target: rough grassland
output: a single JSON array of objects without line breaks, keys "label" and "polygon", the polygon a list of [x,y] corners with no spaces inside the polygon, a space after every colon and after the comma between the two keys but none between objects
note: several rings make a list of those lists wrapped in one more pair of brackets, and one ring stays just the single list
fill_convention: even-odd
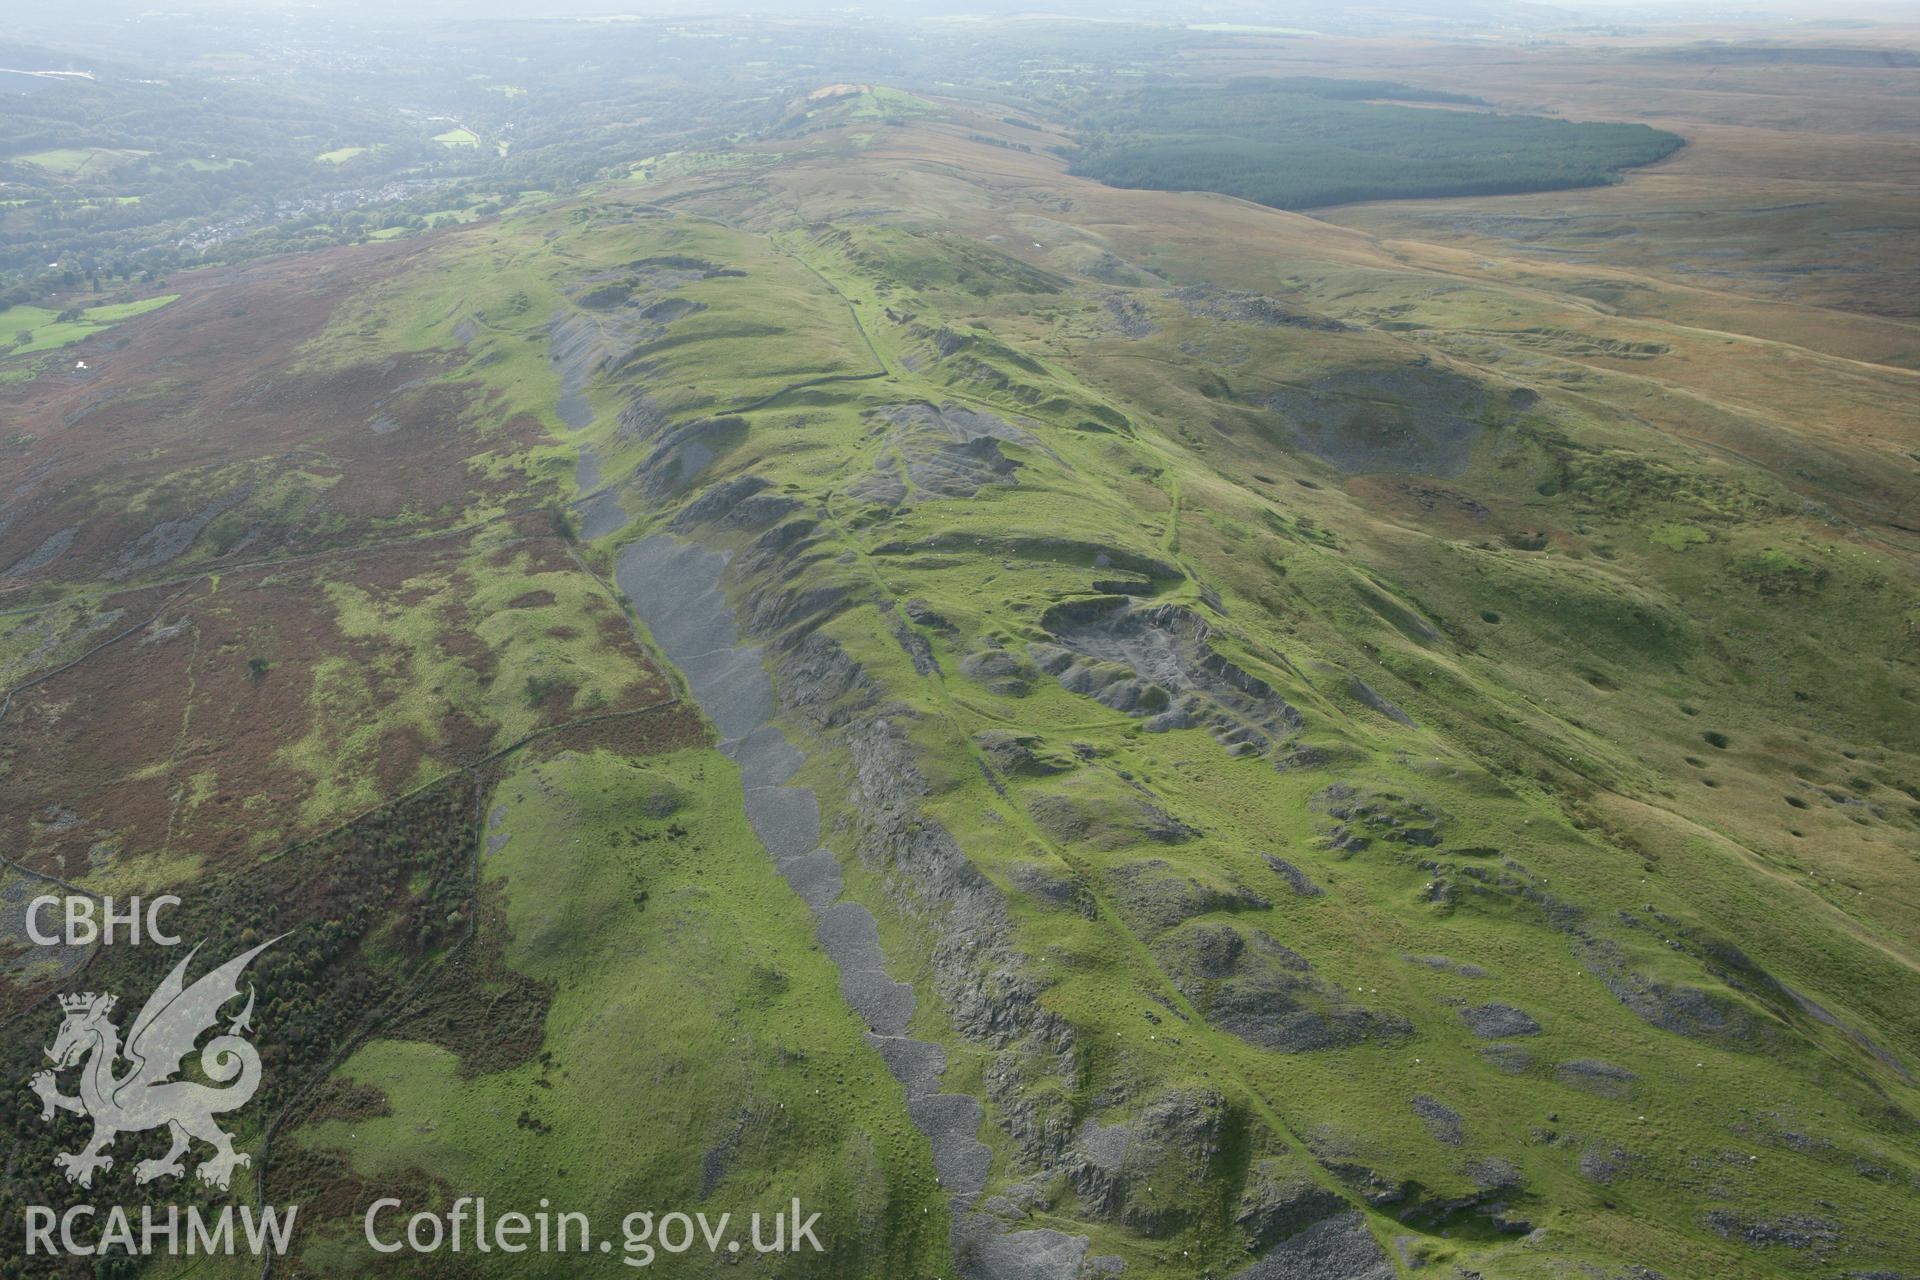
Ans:
[{"label": "rough grassland", "polygon": [[[502,963],[551,991],[544,1038],[528,1061],[474,1078],[452,1050],[412,1039],[376,1039],[341,1066],[340,1077],[386,1095],[385,1114],[311,1123],[296,1135],[302,1147],[337,1150],[372,1185],[425,1168],[444,1186],[530,1209],[546,1197],[592,1216],[596,1236],[619,1242],[625,1214],[705,1206],[734,1214],[731,1236],[746,1242],[750,1213],[770,1220],[793,1199],[862,1219],[862,1230],[840,1234],[832,1254],[782,1264],[783,1275],[921,1274],[934,1265],[945,1222],[904,1208],[929,1195],[923,1140],[902,1120],[898,1090],[840,998],[831,966],[811,942],[808,914],[754,845],[740,808],[737,772],[717,751],[685,752],[640,763],[602,752],[562,755],[504,776],[492,793],[482,880],[501,897]],[[365,1254],[357,1218],[318,1231],[302,1254],[316,1274],[353,1274]],[[499,1260],[482,1274],[577,1275],[582,1262],[565,1258]],[[700,1254],[672,1263],[685,1274],[729,1274],[730,1258]]]},{"label": "rough grassland", "polygon": [[[1912,819],[1901,796],[1911,751],[1888,694],[1907,659],[1873,644],[1850,645],[1848,674],[1820,683],[1828,664],[1749,649],[1788,617],[1811,646],[1842,644],[1825,619],[1848,617],[1854,636],[1899,635],[1899,597],[1873,583],[1908,571],[1884,551],[1841,543],[1801,520],[1798,499],[1764,470],[1733,467],[1606,409],[1603,395],[1541,397],[1484,357],[1408,365],[1408,330],[1367,322],[1409,313],[1399,299],[1432,292],[1414,276],[1296,260],[1279,305],[1191,282],[1205,268],[1192,230],[1174,244],[1188,293],[1145,289],[1120,302],[1085,287],[1063,289],[1055,263],[1082,235],[1062,228],[1039,262],[906,227],[792,235],[780,241],[846,297],[872,337],[889,379],[798,394],[748,414],[749,430],[705,474],[760,476],[818,506],[806,586],[856,601],[828,632],[919,724],[920,766],[935,779],[928,811],[1019,904],[1022,952],[1035,958],[1048,1004],[1101,1046],[1071,1113],[1099,1114],[1102,1081],[1130,1080],[1135,1099],[1181,1092],[1224,1073],[1240,1082],[1254,1112],[1331,1165],[1359,1165],[1419,1192],[1391,1211],[1408,1225],[1450,1220],[1448,1204],[1486,1203],[1484,1160],[1512,1161],[1526,1186],[1523,1204],[1550,1206],[1567,1258],[1646,1260],[1684,1274],[1769,1274],[1771,1256],[1728,1241],[1714,1223],[1780,1220],[1809,1202],[1883,1197],[1887,1213],[1907,1192],[1869,1185],[1770,1136],[1822,1110],[1823,1141],[1892,1157],[1871,1119],[1878,1090],[1909,1088],[1870,1052],[1762,991],[1777,979],[1909,1058]],[[1102,574],[1136,578],[1154,602],[1206,610],[1227,653],[1305,713],[1304,743],[1326,763],[1277,775],[1192,731],[1142,735],[1137,721],[1019,670],[1024,648],[1055,639],[1039,620]],[[1162,931],[1259,924],[1353,1002],[1409,1018],[1415,1039],[1279,1057],[1210,1030],[1164,1035],[1138,1013],[1138,993],[1181,986],[1179,953]],[[996,413],[1030,433],[1011,485],[988,484],[967,500],[927,492],[879,507],[862,480],[912,461],[873,415],[886,403],[949,399]],[[1175,840],[1054,819],[1071,780],[979,782],[979,733],[1034,734],[1052,756],[1143,791],[1145,800],[1193,830]],[[1455,406],[1456,422],[1388,424],[1380,452],[1347,457],[1338,438],[1303,435],[1288,387],[1364,408],[1405,398]],[[1705,1041],[1649,1022],[1656,1008],[1610,993],[1696,987],[1748,1012]],[[1456,1010],[1491,1003],[1523,1008],[1542,1027],[1514,1075],[1481,1053],[1485,1042]],[[1446,299],[1446,323],[1472,328],[1472,306],[1520,313],[1486,338],[1519,347],[1561,327],[1538,314],[1558,304],[1487,292]],[[1718,1203],[1675,1205],[1704,1151],[1758,1140],[1769,1172],[1722,1183]],[[1141,898],[1139,865],[1202,884],[1227,904],[1189,917]],[[1632,385],[1622,370],[1670,336],[1565,350],[1597,387]],[[925,924],[887,909],[884,882],[848,869],[903,957],[931,941]],[[1032,864],[1090,887],[1095,922],[1030,897]],[[1408,1100],[1442,1097],[1469,1134],[1465,1154],[1437,1143]],[[963,673],[989,643],[1014,657],[1016,697]],[[818,212],[865,177],[784,171]],[[937,666],[915,675],[888,615],[925,600],[914,630]],[[1527,1274],[1523,1254],[1434,1239],[1422,1249]],[[1257,855],[1287,856],[1326,891],[1297,903]],[[1094,1226],[1095,1249],[1171,1267],[1181,1251],[1144,1247]],[[1691,433],[1748,433],[1744,404],[1694,412]],[[1606,1094],[1555,1064],[1604,1061],[1634,1082]],[[1331,809],[1372,808],[1389,821],[1356,849],[1326,847],[1360,832]],[[1677,516],[1717,532],[1676,552],[1660,539]],[[1188,1200],[1181,1250],[1219,1240]],[[1836,454],[1834,501],[1874,502],[1841,476],[1862,464]],[[1435,851],[1394,838],[1398,828],[1436,823]],[[809,766],[823,796],[844,767],[834,756]],[[1817,1049],[1755,1056],[1783,1031]],[[1869,763],[1850,807],[1845,751]],[[1767,717],[1801,719],[1803,743],[1766,728]],[[1728,968],[1727,929],[1759,969]],[[1754,705],[1761,670],[1793,671]],[[1220,352],[1206,373],[1181,361],[1195,349]],[[1860,404],[1894,404],[1889,388],[1861,388]],[[1360,800],[1328,801],[1333,780],[1360,789]],[[739,583],[747,598],[778,591],[773,579]],[[1774,450],[1827,447],[1776,432]],[[1381,705],[1446,734],[1398,726]],[[1127,793],[1088,792],[1095,812]]]},{"label": "rough grassland", "polygon": [[[1913,482],[1910,372],[1870,357],[1886,332],[1861,323],[1801,343],[1817,316],[1638,280],[1648,302],[1617,309],[1567,273],[1370,235],[1217,197],[1113,190],[1069,177],[1056,157],[978,143],[1009,132],[986,110],[872,117],[866,91],[834,97],[736,160],[656,164],[643,180],[363,254],[364,280],[297,335],[298,358],[242,379],[231,403],[269,403],[267,379],[354,409],[287,516],[329,559],[314,599],[340,632],[301,651],[310,732],[287,743],[326,813],[401,791],[461,737],[431,714],[445,700],[484,724],[475,747],[548,726],[557,737],[495,766],[469,818],[478,892],[407,917],[438,955],[471,911],[469,942],[392,1017],[370,1023],[266,1167],[314,1205],[300,1265],[318,1276],[376,1270],[352,1224],[383,1187],[438,1206],[463,1193],[592,1209],[750,1210],[796,1194],[828,1204],[831,1254],[782,1275],[999,1277],[1010,1252],[1066,1280],[1086,1258],[1140,1277],[1240,1276],[1333,1234],[1367,1274],[1791,1276],[1898,1273],[1918,1252],[1920,742],[1915,737]],[[846,905],[872,912],[888,980],[912,986],[910,1037],[945,1051],[940,1092],[978,1100],[986,1190],[949,1199],[904,1087],[867,1043],[809,913],[750,836],[734,764],[708,746],[565,739],[603,698],[655,687],[601,589],[625,548],[659,534],[728,556],[720,585],[743,645],[759,646]],[[39,671],[149,606],[105,590],[118,549],[87,529],[29,580],[35,619],[0,630],[8,670]],[[21,737],[7,760],[41,870],[88,856]],[[235,480],[180,434],[166,474],[137,478],[153,514],[195,513]],[[410,427],[448,421],[433,500],[366,492]],[[380,538],[448,536],[441,560],[382,576],[340,553]],[[160,799],[197,813],[218,802],[184,752]],[[376,406],[416,377],[437,396],[382,435]],[[369,773],[346,766],[372,735],[429,742]],[[195,537],[186,582],[228,593],[220,553]],[[0,730],[58,722],[59,686],[18,704]],[[175,875],[147,842],[93,877]],[[74,521],[38,505],[8,564]],[[376,960],[411,954],[399,926],[366,944]],[[158,642],[120,676],[162,671]]]},{"label": "rough grassland", "polygon": [[0,312],[0,341],[11,346],[10,355],[29,355],[71,345],[117,322],[155,310],[175,301],[178,295],[166,294],[132,302],[85,308],[75,320],[61,321],[58,313],[43,308],[21,305]]},{"label": "rough grassland", "polygon": [[[1612,1223],[1642,1223],[1626,1256],[1676,1258],[1742,1275],[1754,1268],[1687,1217],[1653,1234],[1700,1141],[1668,1132],[1794,1094],[1792,1057],[1771,1068],[1735,1043],[1707,1046],[1652,1029],[1601,989],[1603,977],[1568,953],[1567,934],[1523,905],[1551,891],[1597,923],[1668,893],[1705,921],[1764,917],[1745,865],[1722,863],[1703,845],[1657,855],[1584,834],[1555,816],[1541,783],[1509,771],[1518,792],[1429,735],[1409,736],[1335,680],[1270,657],[1306,649],[1360,663],[1421,719],[1439,696],[1422,690],[1446,670],[1456,705],[1523,706],[1471,674],[1477,659],[1443,628],[1456,610],[1352,572],[1349,534],[1306,487],[1284,507],[1186,462],[1186,442],[1143,438],[1132,415],[1043,357],[974,344],[924,378],[909,369],[938,344],[913,332],[959,274],[942,266],[939,241],[894,237],[882,275],[832,237],[781,242],[874,321],[887,384],[802,389],[749,413],[711,473],[768,471],[799,492],[815,489],[853,564],[826,574],[844,590],[925,601],[950,627],[924,631],[941,672],[951,673],[990,635],[1011,650],[1048,637],[1031,619],[1098,571],[1096,555],[1210,563],[1238,597],[1256,564],[1284,565],[1292,606],[1227,599],[1235,658],[1312,714],[1307,738],[1375,795],[1411,798],[1467,860],[1403,852],[1315,853],[1332,831],[1322,770],[1277,775],[1184,734],[1142,737],[1136,724],[1038,678],[1016,704],[950,674],[933,686],[913,676],[882,617],[855,612],[829,633],[926,719],[915,738],[944,798],[932,807],[983,869],[1014,891],[1034,858],[1069,870],[1114,904],[1091,925],[1031,904],[1018,910],[1023,952],[1041,958],[1050,1007],[1102,1044],[1097,1073],[1073,1093],[1086,1107],[1108,1079],[1160,1096],[1234,1078],[1257,1113],[1333,1164],[1359,1163],[1422,1190],[1405,1220],[1447,1221],[1447,1203],[1476,1201],[1475,1177],[1406,1104],[1411,1095],[1445,1097],[1483,1156],[1511,1160],[1581,1250],[1620,1250]],[[1350,999],[1410,1017],[1420,1040],[1278,1059],[1228,1034],[1191,1029],[1166,1037],[1123,1007],[1167,983],[1154,898],[1130,902],[1137,864],[1158,861],[1225,894],[1285,901],[1258,852],[1285,851],[1327,892],[1310,904],[1242,907],[1255,915]],[[887,513],[852,496],[895,444],[862,413],[913,396],[960,397],[1023,422],[1037,443],[1008,449],[1022,466],[1011,492],[989,487],[967,503],[933,498]],[[1062,784],[1018,783],[991,799],[966,763],[976,731],[1060,732],[1091,749],[1096,774],[1135,780],[1159,809],[1199,827],[1170,849],[1122,830],[1088,849],[1072,826],[1050,830],[1033,803]],[[1663,621],[1659,598],[1614,603],[1606,576],[1592,584],[1592,619],[1574,625],[1563,610],[1583,556],[1562,570],[1537,622],[1562,627],[1560,645],[1617,635],[1613,662],[1685,662],[1698,646],[1685,624]],[[1625,789],[1650,785],[1591,728],[1531,716],[1506,735],[1541,761],[1575,759]],[[1499,1003],[1502,996],[1545,1027],[1519,1077],[1488,1064],[1453,1002]],[[1815,918],[1766,942],[1795,984],[1819,985],[1823,964],[1871,973],[1858,943]],[[1738,1196],[1752,1214],[1785,1213],[1828,1166],[1768,1148],[1769,1179]],[[1634,1079],[1628,1105],[1570,1090],[1553,1062],[1619,1063]],[[856,894],[877,906],[893,953],[910,956],[926,927],[890,908],[882,881],[849,866]],[[1614,941],[1641,982],[1701,981],[1697,971],[1626,933]],[[1638,1173],[1598,1205],[1584,1189],[1616,1151]],[[1147,1268],[1172,1256],[1095,1226],[1096,1242]],[[1528,596],[1507,586],[1484,596],[1510,611],[1485,627],[1528,627]],[[1695,463],[1653,493],[1700,511]],[[1051,298],[1059,286],[1006,264],[1007,293]],[[1207,608],[1196,583],[1177,572],[1153,597]],[[1247,447],[1281,474],[1326,476],[1271,452],[1256,434]],[[1582,703],[1629,683],[1591,668]],[[1539,550],[1479,551],[1521,573]],[[991,1063],[958,1043],[954,1081]],[[1868,1126],[1851,1139],[1870,1161],[1888,1157]],[[1478,866],[1522,892],[1480,895]],[[1219,1238],[1192,1216],[1181,1252]],[[841,766],[825,755],[812,774],[825,796]],[[919,1032],[941,1034],[936,999],[925,999]],[[1512,481],[1544,499],[1538,464]],[[1825,1050],[1873,1071],[1842,1039]],[[1560,1118],[1544,1146],[1533,1129],[1549,1112]],[[1160,1210],[1191,1216],[1194,1202],[1178,1196]],[[702,345],[680,343],[673,359],[699,360]],[[1083,1217],[1039,1218],[1087,1230]],[[1466,1246],[1421,1245],[1437,1258]],[[921,266],[897,265],[916,244]],[[1228,332],[1251,345],[1260,329]],[[1473,1251],[1476,1266],[1506,1255]]]}]

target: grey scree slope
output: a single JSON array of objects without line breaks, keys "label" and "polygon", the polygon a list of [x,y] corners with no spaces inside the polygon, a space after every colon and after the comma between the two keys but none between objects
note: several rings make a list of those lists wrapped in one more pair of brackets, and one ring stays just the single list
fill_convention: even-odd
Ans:
[{"label": "grey scree slope", "polygon": [[576,487],[581,494],[592,496],[575,500],[573,505],[580,518],[578,537],[585,542],[591,542],[624,528],[629,518],[616,488],[610,486],[599,492],[602,479],[598,454],[591,444],[583,441],[578,444],[575,478]]},{"label": "grey scree slope", "polygon": [[[728,556],[657,534],[626,547],[616,560],[616,582],[723,738],[719,748],[740,766],[748,821],[784,877],[815,914],[817,936],[838,969],[842,996],[871,1029],[866,1036],[905,1090],[912,1122],[928,1137],[940,1183],[953,1194],[956,1227],[983,1219],[968,1213],[985,1186],[991,1163],[990,1149],[976,1137],[984,1114],[977,1097],[937,1092],[946,1064],[943,1047],[904,1035],[917,1000],[912,988],[888,976],[874,918],[864,904],[843,899],[838,859],[820,844],[820,810],[812,789],[787,783],[806,758],[772,722],[774,697],[760,647],[744,644],[719,584]],[[978,1238],[968,1273],[975,1280],[1069,1280],[1077,1274],[1089,1240],[1045,1229]]]}]

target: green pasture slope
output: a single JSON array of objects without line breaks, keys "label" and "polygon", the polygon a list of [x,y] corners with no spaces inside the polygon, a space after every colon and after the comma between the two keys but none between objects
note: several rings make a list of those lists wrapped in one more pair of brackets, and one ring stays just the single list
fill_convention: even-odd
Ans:
[{"label": "green pasture slope", "polygon": [[[933,1274],[946,1222],[920,1209],[937,1201],[922,1138],[905,1122],[899,1088],[861,1039],[863,1028],[839,999],[830,963],[812,942],[808,912],[755,845],[739,805],[737,769],[716,750],[696,750],[640,761],[602,751],[563,755],[507,773],[492,791],[484,874],[499,896],[505,965],[551,991],[540,1055],[508,1069],[483,1072],[435,1043],[378,1039],[341,1064],[339,1077],[386,1094],[383,1114],[313,1123],[298,1133],[302,1147],[339,1152],[370,1184],[397,1183],[424,1168],[454,1187],[484,1188],[496,1212],[552,1204],[591,1217],[594,1239],[622,1240],[621,1220],[637,1210],[731,1212],[730,1235],[749,1241],[752,1213],[769,1223],[797,1197],[812,1209],[870,1217],[871,1233],[838,1232],[831,1251],[782,1270],[794,1275]],[[346,1221],[310,1243],[303,1260],[323,1274],[350,1274],[366,1255],[359,1222]],[[573,1276],[599,1259],[512,1257],[473,1260],[480,1274]],[[687,1275],[730,1275],[729,1257],[663,1261]]]},{"label": "green pasture slope", "polygon": [[[631,540],[669,530],[735,556],[729,593],[771,662],[850,897],[874,911],[892,975],[916,989],[914,1033],[946,1048],[944,1088],[981,1097],[1003,1228],[1056,1230],[1143,1277],[1231,1276],[1305,1224],[1351,1214],[1387,1257],[1513,1278],[1646,1265],[1668,1276],[1794,1277],[1819,1258],[1868,1274],[1913,1255],[1913,1084],[1920,992],[1900,962],[1906,908],[1809,871],[1797,844],[1858,839],[1912,866],[1917,744],[1892,692],[1909,659],[1845,640],[1903,626],[1897,562],[1829,541],[1771,472],[1698,452],[1594,401],[1391,357],[1388,338],[1137,286],[1131,336],[1112,328],[1115,289],[937,229],[818,216],[801,226],[723,194],[666,214],[632,185],[447,235],[428,260],[335,318],[327,354],[437,349],[550,427],[550,443],[497,462],[566,490],[587,448],[632,520],[579,552],[604,575]],[[596,751],[526,765],[493,788],[501,846],[482,860],[505,967],[553,993],[540,1054],[493,1075],[398,1033],[362,1045],[337,1078],[383,1096],[378,1112],[307,1125],[291,1141],[343,1154],[363,1180],[417,1167],[506,1204],[563,1182],[591,1210],[680,1198],[747,1209],[795,1187],[856,1210],[878,1243],[792,1275],[944,1275],[972,1264],[897,1090],[842,1005],[804,913],[743,828],[733,767],[708,750],[635,761]],[[879,811],[949,832],[1006,911],[1005,932],[981,937],[872,835]],[[1417,538],[1345,486],[1421,475],[1500,517]],[[1141,676],[1140,636],[1185,659],[1246,722],[1148,731],[1178,692]],[[1327,269],[1293,294],[1317,316],[1394,304],[1417,280]],[[320,1228],[303,1257],[325,1275],[363,1267],[346,1222]],[[889,734],[904,742],[919,781],[861,766]],[[955,454],[959,421],[999,423],[993,447]],[[572,379],[596,412],[583,429],[554,414]],[[1330,427],[1289,394],[1290,385],[1358,414]],[[555,318],[607,356],[562,358]],[[1123,1131],[1131,1154],[1108,1170],[1094,1135]],[[973,991],[1004,1024],[957,1022]],[[1779,813],[1715,807],[1769,789]],[[690,1172],[717,1149],[725,1171],[704,1188]],[[1232,350],[1231,377],[1185,353]],[[731,516],[743,491],[778,501]]]},{"label": "green pasture slope", "polygon": [[[451,570],[409,579],[410,614],[329,578],[318,595],[352,640],[393,646],[426,692],[378,706],[339,662],[313,692],[344,723],[286,746],[316,780],[314,821],[344,819],[374,797],[351,767],[358,730],[434,733],[435,697],[482,710],[499,746],[533,727],[536,682],[571,670],[578,717],[623,694],[622,659],[581,639],[627,625],[594,605],[626,547],[663,533],[730,556],[723,587],[746,642],[760,646],[849,901],[872,911],[889,977],[914,989],[910,1036],[945,1052],[941,1091],[977,1098],[992,1166],[980,1198],[957,1202],[799,899],[748,828],[738,767],[707,740],[626,752],[615,739],[544,740],[468,774],[431,819],[433,866],[387,868],[443,979],[331,1061],[326,1040],[297,1051],[329,1081],[275,1136],[265,1186],[307,1204],[291,1275],[378,1275],[355,1209],[378,1186],[441,1210],[457,1195],[587,1212],[605,1236],[633,1209],[765,1213],[795,1196],[828,1208],[827,1251],[767,1273],[827,1279],[974,1275],[1008,1240],[1057,1240],[1151,1280],[1241,1276],[1264,1255],[1334,1236],[1385,1275],[1787,1277],[1895,1274],[1919,1253],[1913,870],[1920,857],[1920,739],[1910,715],[1913,571],[1834,514],[1876,493],[1836,446],[1755,428],[1740,456],[1649,425],[1652,410],[1712,411],[1660,382],[1652,343],[1621,339],[1623,373],[1569,361],[1537,295],[1337,259],[1244,259],[1205,240],[1101,224],[1132,262],[1007,249],[915,212],[877,217],[821,117],[822,153],[721,167],[688,157],[592,193],[445,230],[337,309],[288,377],[431,354],[427,383],[478,384],[488,419],[539,424],[469,462],[547,503],[567,561],[537,572],[526,528],[497,524],[461,552],[496,666],[484,681],[434,630],[466,589]],[[337,959],[396,987],[420,965],[378,914]],[[1005,195],[943,161],[938,197],[965,212]],[[466,1256],[469,1274],[578,1274],[565,1260]],[[410,844],[378,827],[338,855],[351,872]],[[607,492],[627,518],[572,542]],[[681,1274],[735,1274],[701,1250],[675,1262]],[[472,867],[472,923],[449,903]]]},{"label": "green pasture slope", "polygon": [[131,302],[78,308],[79,314],[67,320],[60,317],[67,313],[42,307],[21,305],[0,311],[0,358],[12,355],[32,355],[72,345],[119,322],[159,309],[176,300],[178,294],[163,294]]}]

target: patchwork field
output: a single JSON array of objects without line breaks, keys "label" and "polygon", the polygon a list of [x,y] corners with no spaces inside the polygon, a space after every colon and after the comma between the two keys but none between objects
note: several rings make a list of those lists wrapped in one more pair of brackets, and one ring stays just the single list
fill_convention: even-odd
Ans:
[{"label": "patchwork field", "polygon": [[58,148],[10,157],[14,162],[31,166],[44,172],[64,179],[97,178],[118,164],[148,156],[150,152],[135,150],[89,147],[85,148]]}]

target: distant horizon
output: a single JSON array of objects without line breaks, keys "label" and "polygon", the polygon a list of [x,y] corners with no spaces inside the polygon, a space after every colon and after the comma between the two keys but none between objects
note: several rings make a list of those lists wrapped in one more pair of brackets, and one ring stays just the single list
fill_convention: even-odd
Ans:
[{"label": "distant horizon", "polygon": [[376,17],[387,20],[464,21],[707,18],[857,18],[1105,21],[1174,26],[1290,27],[1308,31],[1338,28],[1356,22],[1403,23],[1411,29],[1464,25],[1556,28],[1600,22],[1624,22],[1656,28],[1729,23],[1741,26],[1835,26],[1859,22],[1893,25],[1920,23],[1920,0],[1858,0],[1840,9],[1806,0],[1754,4],[1744,0],[1686,0],[1682,3],[1655,3],[1648,0],[1580,0],[1576,3],[1541,3],[1534,0],[1443,0],[1437,3],[1361,3],[1332,5],[1253,0],[1244,3],[1116,4],[1093,0],[1056,0],[1046,4],[982,3],[978,0],[891,0],[887,3],[830,4],[813,0],[768,0],[732,7],[694,0],[208,0],[155,4],[139,0],[106,0],[79,13],[57,0],[18,0],[13,18],[82,25],[110,18],[241,13],[251,17]]}]

